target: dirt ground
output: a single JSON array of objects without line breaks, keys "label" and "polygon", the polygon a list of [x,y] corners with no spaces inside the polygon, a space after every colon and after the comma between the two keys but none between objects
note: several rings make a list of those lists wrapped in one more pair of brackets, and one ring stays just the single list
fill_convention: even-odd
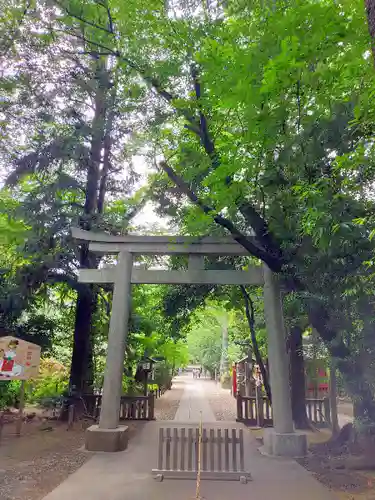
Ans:
[{"label": "dirt ground", "polygon": [[[37,414],[32,420],[23,424],[21,438],[15,435],[15,422],[5,424],[0,442],[0,500],[40,500],[49,492],[59,485],[70,474],[74,472],[88,460],[92,454],[83,450],[84,438],[84,430],[91,422],[84,423],[80,422],[75,423],[72,429],[68,431],[65,423],[42,419],[42,414],[32,407],[32,412]],[[177,382],[173,384],[172,390],[167,392],[155,402],[155,417],[159,420],[166,420],[173,419],[179,405],[183,390]],[[126,425],[130,427],[130,440],[145,422],[129,421]],[[6,419],[12,421],[12,416]]]},{"label": "dirt ground", "polygon": [[[373,482],[370,475],[366,475],[365,471],[359,471],[347,469],[344,464],[348,459],[349,455],[347,453],[334,451],[328,446],[323,443],[310,446],[310,452],[308,456],[302,459],[298,460],[300,464],[313,473],[315,477],[327,487],[340,494],[340,498],[345,499],[356,500],[360,498],[375,499],[375,490]],[[368,495],[363,497],[364,494]]]},{"label": "dirt ground", "polygon": [[[64,480],[67,476],[75,471],[86,461],[90,458],[91,454],[83,450],[84,434],[84,425],[77,423],[68,432],[66,424],[53,421],[42,422],[40,419],[24,424],[21,437],[15,436],[15,423],[9,423],[4,426],[0,447],[0,500],[39,500]],[[129,422],[130,432],[130,439],[134,434],[141,423],[135,422]]]},{"label": "dirt ground", "polygon": [[90,455],[80,450],[83,443],[83,429],[66,430],[66,425],[58,424],[54,422],[41,426],[40,420],[24,424],[21,437],[15,437],[15,424],[8,424],[4,426],[2,439],[0,443],[0,500],[39,500],[70,474],[77,469],[88,459]]},{"label": "dirt ground", "polygon": [[[335,492],[336,496],[342,500],[375,500],[375,483],[374,462],[374,457],[368,457],[364,460],[362,456],[351,453],[344,446],[338,449],[334,447],[328,442],[311,445],[309,455],[299,461],[304,467],[312,472],[318,480]],[[362,467],[352,468],[353,464],[358,464],[360,460]],[[369,465],[368,470],[363,464]]]},{"label": "dirt ground", "polygon": [[[341,500],[375,500],[375,473],[372,471],[358,470],[352,470],[345,467],[345,463],[353,459],[353,455],[349,455],[344,447],[338,450],[331,447],[328,442],[331,437],[331,432],[327,429],[320,429],[322,430],[306,431],[309,447],[309,454],[304,458],[298,460],[299,463],[313,474],[316,479],[334,492],[335,496]],[[263,434],[263,429],[249,428],[250,432],[261,442]]]},{"label": "dirt ground", "polygon": [[[40,500],[48,493],[60,484],[70,474],[74,472],[86,462],[93,454],[83,449],[84,439],[84,429],[93,422],[77,422],[68,432],[67,424],[43,418],[43,412],[31,407],[28,411],[36,414],[32,420],[24,423],[21,438],[15,435],[16,428],[13,416],[9,415],[5,420],[9,421],[4,426],[0,442],[0,500]],[[183,390],[177,381],[170,390],[155,402],[155,417],[159,420],[166,420],[173,419],[178,408]],[[135,434],[146,423],[130,421],[125,424],[129,426],[131,439]]]}]

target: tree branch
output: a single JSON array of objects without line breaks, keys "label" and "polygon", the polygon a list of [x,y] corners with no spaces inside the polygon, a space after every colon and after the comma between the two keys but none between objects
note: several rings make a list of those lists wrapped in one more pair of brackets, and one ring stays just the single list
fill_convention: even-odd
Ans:
[{"label": "tree branch", "polygon": [[[273,239],[270,234],[268,226],[263,217],[257,212],[253,206],[248,203],[241,202],[237,202],[237,207],[254,231],[258,240],[267,251],[272,254],[275,258],[280,260],[281,266],[285,263],[283,258],[281,249]],[[191,70],[196,97],[198,103],[200,119],[200,133],[198,134],[205,150],[211,161],[212,166],[214,170],[218,168],[221,162],[219,155],[215,149],[215,145],[209,134],[207,118],[203,112],[200,101],[202,96],[202,90],[197,67],[193,65]],[[229,185],[232,181],[232,176],[226,177],[226,184]]]},{"label": "tree branch", "polygon": [[184,194],[206,214],[212,216],[214,222],[228,230],[232,237],[252,255],[262,260],[275,272],[280,272],[281,268],[279,261],[257,246],[246,236],[239,231],[231,221],[220,214],[213,208],[203,203],[182,178],[174,171],[172,167],[168,166],[166,162],[161,162],[160,166],[174,184],[179,188],[180,192]]},{"label": "tree branch", "polygon": [[12,33],[10,38],[9,39],[9,43],[5,45],[5,47],[1,53],[0,56],[4,58],[11,47],[13,42],[14,42],[14,38],[18,31],[21,27],[24,21],[29,9],[31,5],[31,0],[27,0],[27,2],[25,2],[25,6],[22,12],[20,17],[17,21],[16,26]]},{"label": "tree branch", "polygon": [[52,32],[59,32],[61,33],[68,34],[73,37],[76,38],[89,45],[100,48],[108,52],[107,56],[108,55],[112,55],[115,57],[122,58],[120,53],[116,50],[114,50],[107,46],[99,42],[94,41],[87,38],[83,35],[82,34],[78,34],[76,31],[53,28]]},{"label": "tree branch", "polygon": [[199,78],[199,74],[197,66],[193,64],[191,68],[191,71],[196,99],[199,111],[199,135],[203,146],[206,152],[211,159],[214,168],[218,166],[217,161],[218,163],[218,158],[215,150],[215,146],[210,136],[207,119],[203,111],[201,100],[202,96],[202,92],[201,85]]},{"label": "tree branch", "polygon": [[50,271],[49,270],[46,277],[46,281],[50,283],[64,283],[68,285],[69,287],[78,292],[87,286],[86,284],[78,282],[76,278],[68,275]]},{"label": "tree branch", "polygon": [[95,3],[102,7],[106,10],[108,18],[109,28],[112,33],[114,33],[114,22],[112,14],[110,9],[107,3],[104,3],[97,0],[95,0]]},{"label": "tree branch", "polygon": [[[137,70],[140,74],[145,82],[150,84],[155,91],[160,96],[173,106],[173,101],[177,99],[177,96],[175,96],[171,93],[163,88],[159,81],[154,77],[148,76],[146,71],[140,68],[129,60],[125,58],[121,57],[124,61],[128,63],[132,68]],[[196,134],[199,130],[199,125],[194,115],[193,115],[186,109],[179,109],[175,108],[175,110],[183,116],[192,126],[191,130],[193,130]]]},{"label": "tree branch", "polygon": [[245,287],[241,284],[240,288],[244,299],[246,316],[248,323],[251,335],[251,339],[254,351],[256,361],[259,366],[262,375],[264,387],[268,398],[272,405],[272,396],[271,389],[268,378],[268,374],[265,367],[259,348],[256,336],[255,327],[255,322],[254,307],[253,302],[251,298],[248,294]]},{"label": "tree branch", "polygon": [[107,34],[114,35],[114,32],[109,29],[88,20],[80,15],[73,12],[66,6],[61,2],[57,0],[55,0],[55,3],[70,16],[75,19],[87,25],[99,30],[106,32]]},{"label": "tree branch", "polygon": [[268,225],[264,218],[260,215],[250,203],[243,202],[238,205],[238,209],[243,216],[247,222],[253,229],[259,242],[260,242],[264,249],[276,258],[280,260],[281,265],[287,264],[283,256],[282,251],[280,247],[274,240],[269,230]]}]

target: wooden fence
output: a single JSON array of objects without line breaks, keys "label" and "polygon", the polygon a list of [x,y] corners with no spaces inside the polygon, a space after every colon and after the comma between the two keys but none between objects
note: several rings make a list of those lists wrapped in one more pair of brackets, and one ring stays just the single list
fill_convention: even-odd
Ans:
[{"label": "wooden fence", "polygon": [[323,398],[306,398],[306,410],[309,421],[318,427],[331,427],[331,412],[330,401],[328,397]]},{"label": "wooden fence", "polygon": [[[248,397],[237,394],[237,421],[253,426],[265,427],[273,425],[272,407],[267,397],[259,396],[261,397],[252,396]],[[309,398],[306,401],[306,408],[307,416],[310,422],[317,427],[329,427],[331,424],[330,402],[328,398],[317,399]]]},{"label": "wooden fence", "polygon": [[264,427],[273,425],[271,404],[267,397],[259,397],[254,396],[248,397],[237,394],[237,421],[243,422],[249,425]]},{"label": "wooden fence", "polygon": [[168,390],[166,386],[159,386],[157,390],[152,392],[154,393],[156,399],[160,398],[164,393]]},{"label": "wooden fence", "polygon": [[[251,479],[251,475],[244,470],[244,450],[243,429],[238,429],[202,428],[201,445],[201,479],[232,480],[239,480],[243,483]],[[159,428],[158,468],[152,471],[155,477],[161,481],[165,478],[184,479],[196,479],[198,470],[199,452],[199,427],[181,428]]]},{"label": "wooden fence", "polygon": [[[120,420],[154,420],[154,409],[155,397],[153,393],[148,396],[122,396],[120,404],[120,412],[119,416]],[[82,398],[85,404],[85,412],[95,420],[99,419],[100,413],[102,395],[89,395],[84,395]]]}]

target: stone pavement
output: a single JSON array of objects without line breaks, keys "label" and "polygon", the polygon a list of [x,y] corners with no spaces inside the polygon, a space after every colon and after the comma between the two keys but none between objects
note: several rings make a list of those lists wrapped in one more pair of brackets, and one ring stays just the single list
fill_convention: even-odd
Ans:
[{"label": "stone pavement", "polygon": [[203,422],[207,423],[216,421],[214,414],[205,395],[204,379],[194,379],[190,376],[178,377],[184,381],[184,392],[174,420],[181,422],[200,422],[201,418]]},{"label": "stone pavement", "polygon": [[[156,467],[158,430],[161,425],[166,426],[168,422],[149,422],[131,441],[127,450],[119,453],[97,453],[82,467],[52,492],[43,500],[65,500],[69,498],[83,500],[193,500],[195,496],[195,481],[179,480],[166,480],[162,483],[156,482],[151,475],[151,469]],[[206,500],[248,500],[258,498],[264,500],[331,500],[335,498],[330,492],[314,479],[312,475],[294,461],[264,457],[258,452],[256,442],[249,431],[245,431],[245,469],[252,473],[253,480],[245,485],[236,482],[202,481],[201,495]],[[181,425],[180,417],[186,418],[187,422],[192,423],[195,419],[199,420],[201,411],[204,418],[213,419],[213,414],[205,398],[204,381],[185,379],[185,393],[181,401],[181,407],[176,416],[176,425]],[[233,422],[214,422],[210,420],[208,427],[215,425],[228,428],[240,425]]]}]

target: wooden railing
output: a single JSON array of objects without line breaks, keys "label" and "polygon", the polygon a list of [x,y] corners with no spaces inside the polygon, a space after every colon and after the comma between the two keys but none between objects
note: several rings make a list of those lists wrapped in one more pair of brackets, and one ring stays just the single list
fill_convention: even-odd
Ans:
[{"label": "wooden railing", "polygon": [[306,398],[306,410],[309,421],[318,427],[327,427],[331,426],[331,414],[330,401],[328,397],[323,398]]},{"label": "wooden railing", "polygon": [[168,389],[166,386],[159,386],[157,390],[152,392],[154,393],[156,399],[160,398]]},{"label": "wooden railing", "polygon": [[[119,416],[120,420],[154,420],[154,407],[155,397],[153,393],[148,396],[122,396],[121,399]],[[100,413],[102,395],[89,395],[84,395],[83,398],[85,405],[85,412],[94,419],[99,419]]]},{"label": "wooden railing", "polygon": [[263,427],[273,425],[272,416],[272,410],[270,402],[267,397],[243,396],[237,393],[237,421],[243,422],[249,425]]},{"label": "wooden railing", "polygon": [[154,406],[155,398],[152,392],[149,396],[123,397],[121,398],[120,409],[120,420],[154,420]]},{"label": "wooden railing", "polygon": [[[272,408],[270,403],[267,397],[259,396],[261,397],[252,396],[248,397],[237,394],[237,421],[246,423],[247,425],[254,426],[265,427],[273,425]],[[328,398],[317,399],[309,398],[306,401],[306,410],[309,421],[314,425],[318,427],[329,427],[331,424],[331,420],[330,403]]]}]

